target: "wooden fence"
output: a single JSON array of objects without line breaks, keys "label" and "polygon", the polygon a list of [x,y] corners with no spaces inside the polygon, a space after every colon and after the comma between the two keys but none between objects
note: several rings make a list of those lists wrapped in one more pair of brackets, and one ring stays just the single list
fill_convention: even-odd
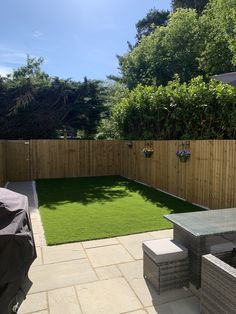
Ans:
[{"label": "wooden fence", "polygon": [[4,141],[0,141],[0,187],[4,185],[5,184],[7,180],[6,173],[6,142]]},{"label": "wooden fence", "polygon": [[5,141],[5,153],[7,157],[5,166],[6,170],[6,176],[8,181],[20,181],[43,178],[57,178],[68,177],[91,176],[114,175],[119,175],[120,147],[120,141],[97,141],[57,140],[31,140],[29,141]]},{"label": "wooden fence", "polygon": [[86,141],[68,140],[35,140],[30,141],[31,161],[31,176],[33,179],[40,178],[74,177],[87,176],[94,176],[115,175],[119,175],[120,149],[120,141],[92,141],[84,140]]},{"label": "wooden fence", "polygon": [[[156,141],[152,142],[134,141],[131,149],[126,143],[122,143],[121,152],[121,175],[147,184],[165,191],[185,199],[190,202],[202,205],[211,208],[221,208],[236,207],[236,140],[202,140],[198,141],[189,141],[189,148],[191,152],[191,159],[185,163],[180,162],[176,155],[176,151],[182,148],[182,141]],[[141,152],[145,146],[153,146],[154,152],[152,158],[145,158]]]},{"label": "wooden fence", "polygon": [[[192,157],[185,163],[181,163],[176,156],[176,151],[182,148],[182,141],[133,141],[131,148],[128,141],[92,141],[62,140],[32,140],[30,141],[0,141],[0,185],[7,181],[17,181],[41,178],[73,177],[86,176],[121,175],[139,181],[185,199],[192,203],[196,203],[211,208],[219,208],[236,207],[236,162],[235,158],[236,146],[236,140],[215,140],[189,141],[189,147]],[[154,152],[151,158],[145,158],[141,151],[145,146],[153,147]]]}]

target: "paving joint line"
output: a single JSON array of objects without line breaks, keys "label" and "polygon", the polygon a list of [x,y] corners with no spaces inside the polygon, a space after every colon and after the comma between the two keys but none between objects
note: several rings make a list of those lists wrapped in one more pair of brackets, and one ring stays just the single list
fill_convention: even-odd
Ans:
[{"label": "paving joint line", "polygon": [[77,291],[76,286],[73,285],[73,287],[77,301],[82,314],[83,314],[82,307],[80,303],[79,298]]},{"label": "paving joint line", "polygon": [[97,281],[99,281],[98,275],[97,274],[95,270],[95,267],[93,267],[91,260],[90,260],[88,255],[86,249],[85,250],[84,248],[85,254],[89,263],[97,278]]},{"label": "paving joint line", "polygon": [[135,295],[139,301],[140,303],[143,307],[144,309],[145,306],[134,289],[131,285],[128,280],[125,276],[121,270],[120,268],[120,270],[121,272],[125,281],[126,281],[128,285]]}]

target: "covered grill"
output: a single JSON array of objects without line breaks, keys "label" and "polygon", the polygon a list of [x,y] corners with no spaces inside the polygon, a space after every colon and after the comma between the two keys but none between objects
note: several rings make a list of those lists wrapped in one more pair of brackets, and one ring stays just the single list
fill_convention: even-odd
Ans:
[{"label": "covered grill", "polygon": [[25,296],[29,287],[28,271],[32,263],[36,257],[36,252],[28,207],[28,198],[25,196],[4,188],[0,188],[0,310],[1,314],[7,314],[17,312],[17,309],[22,300]]}]

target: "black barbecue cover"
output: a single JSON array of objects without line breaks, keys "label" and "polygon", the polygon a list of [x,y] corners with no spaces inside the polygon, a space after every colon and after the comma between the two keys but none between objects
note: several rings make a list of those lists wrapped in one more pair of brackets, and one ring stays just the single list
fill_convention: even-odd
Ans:
[{"label": "black barbecue cover", "polygon": [[28,198],[25,196],[4,188],[0,188],[0,309],[3,310],[6,306],[15,296],[22,287],[30,266],[36,257],[36,252],[28,207]]}]

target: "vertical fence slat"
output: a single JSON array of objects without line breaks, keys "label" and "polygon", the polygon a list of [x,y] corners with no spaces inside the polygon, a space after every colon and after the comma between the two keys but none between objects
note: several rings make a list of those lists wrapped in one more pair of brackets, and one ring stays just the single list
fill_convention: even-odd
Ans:
[{"label": "vertical fence slat", "polygon": [[6,141],[2,140],[0,140],[0,186],[4,186],[7,181],[6,168]]}]

